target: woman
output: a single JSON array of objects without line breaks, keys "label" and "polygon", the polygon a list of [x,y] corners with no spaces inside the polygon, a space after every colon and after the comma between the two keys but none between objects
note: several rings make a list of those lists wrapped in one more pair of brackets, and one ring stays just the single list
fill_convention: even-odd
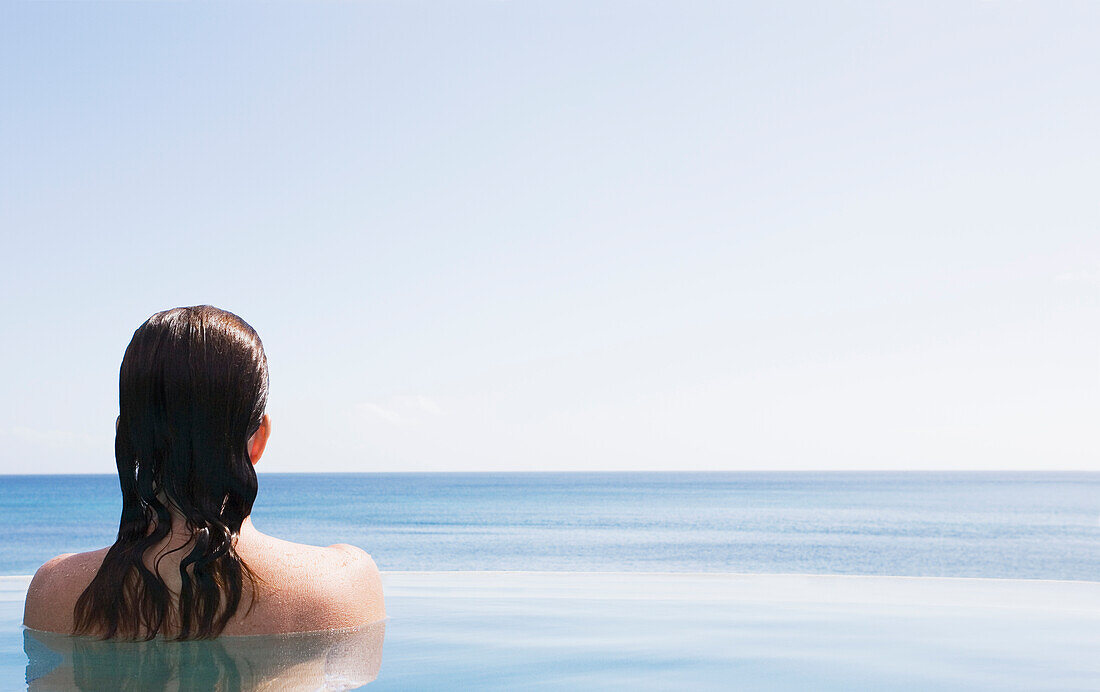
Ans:
[{"label": "woman", "polygon": [[158,312],[137,329],[124,355],[120,375],[120,414],[116,424],[115,455],[123,502],[118,538],[112,546],[92,552],[60,555],[38,569],[27,592],[24,621],[28,629],[126,639],[197,639],[217,636],[301,632],[363,626],[385,617],[380,575],[369,554],[344,543],[323,548],[287,542],[262,534],[253,527],[249,517],[257,491],[256,465],[264,451],[272,428],[265,412],[268,389],[267,361],[258,334],[233,313],[205,305]]}]

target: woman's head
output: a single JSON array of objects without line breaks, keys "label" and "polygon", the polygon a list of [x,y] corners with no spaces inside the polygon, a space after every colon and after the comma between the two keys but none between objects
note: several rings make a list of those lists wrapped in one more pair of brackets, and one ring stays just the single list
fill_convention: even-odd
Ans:
[{"label": "woman's head", "polygon": [[128,493],[147,504],[158,495],[188,520],[217,519],[236,532],[249,513],[256,493],[256,478],[247,443],[263,422],[268,392],[268,369],[262,344],[255,330],[235,314],[206,305],[165,310],[152,316],[136,330],[122,360],[119,389],[120,412],[116,434],[116,460],[124,494]]},{"label": "woman's head", "polygon": [[[104,636],[149,637],[173,629],[182,638],[218,635],[240,604],[245,578],[254,583],[254,577],[234,551],[233,540],[251,511],[257,492],[257,478],[249,452],[250,440],[260,430],[258,452],[266,439],[267,361],[257,333],[237,315],[206,305],[167,310],[153,315],[136,330],[121,363],[115,454],[123,502],[118,537],[93,581],[78,600],[74,614],[77,633],[98,633]],[[174,530],[190,536],[178,568],[182,582],[176,607],[158,569],[162,556],[146,555],[171,535]]]}]

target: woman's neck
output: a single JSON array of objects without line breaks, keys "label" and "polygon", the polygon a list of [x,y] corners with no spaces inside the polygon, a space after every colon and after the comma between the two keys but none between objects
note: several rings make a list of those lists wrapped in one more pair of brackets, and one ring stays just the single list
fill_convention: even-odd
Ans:
[{"label": "woman's neck", "polygon": [[[177,510],[169,505],[169,511],[171,515],[171,527],[168,535],[161,544],[170,549],[186,544],[192,540],[194,535],[192,529],[188,527],[186,518]],[[234,544],[241,540],[248,541],[260,535],[252,523],[249,515],[242,522],[239,532],[234,537]],[[155,526],[150,526],[150,533],[154,530]]]}]

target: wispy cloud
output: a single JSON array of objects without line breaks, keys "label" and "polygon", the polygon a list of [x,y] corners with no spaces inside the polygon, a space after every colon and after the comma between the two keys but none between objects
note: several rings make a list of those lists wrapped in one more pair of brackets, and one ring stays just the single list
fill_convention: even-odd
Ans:
[{"label": "wispy cloud", "polygon": [[1100,264],[1092,266],[1061,273],[1055,276],[1055,281],[1061,283],[1075,283],[1082,284],[1100,285]]},{"label": "wispy cloud", "polygon": [[103,435],[99,436],[65,430],[43,429],[37,429],[20,426],[0,428],[0,439],[20,442],[34,446],[60,450],[84,450],[96,448],[110,441],[110,435]]},{"label": "wispy cloud", "polygon": [[426,417],[443,415],[443,410],[435,400],[430,397],[422,395],[398,395],[379,401],[362,402],[355,406],[357,413],[370,419],[378,420],[394,426],[408,426],[415,425]]}]

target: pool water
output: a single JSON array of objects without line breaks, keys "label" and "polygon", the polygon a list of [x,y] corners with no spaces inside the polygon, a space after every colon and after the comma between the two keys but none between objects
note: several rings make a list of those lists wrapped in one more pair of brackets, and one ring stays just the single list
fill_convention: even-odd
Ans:
[{"label": "pool water", "polygon": [[369,684],[369,689],[652,689],[853,690],[1100,690],[1100,583],[1017,580],[775,575],[523,572],[386,572],[388,620],[367,630],[296,638],[225,638],[206,643],[133,645],[83,643],[26,632],[19,624],[28,577],[0,577],[0,689],[20,689],[45,690],[102,689],[106,679],[140,681],[132,689],[354,689]]}]

